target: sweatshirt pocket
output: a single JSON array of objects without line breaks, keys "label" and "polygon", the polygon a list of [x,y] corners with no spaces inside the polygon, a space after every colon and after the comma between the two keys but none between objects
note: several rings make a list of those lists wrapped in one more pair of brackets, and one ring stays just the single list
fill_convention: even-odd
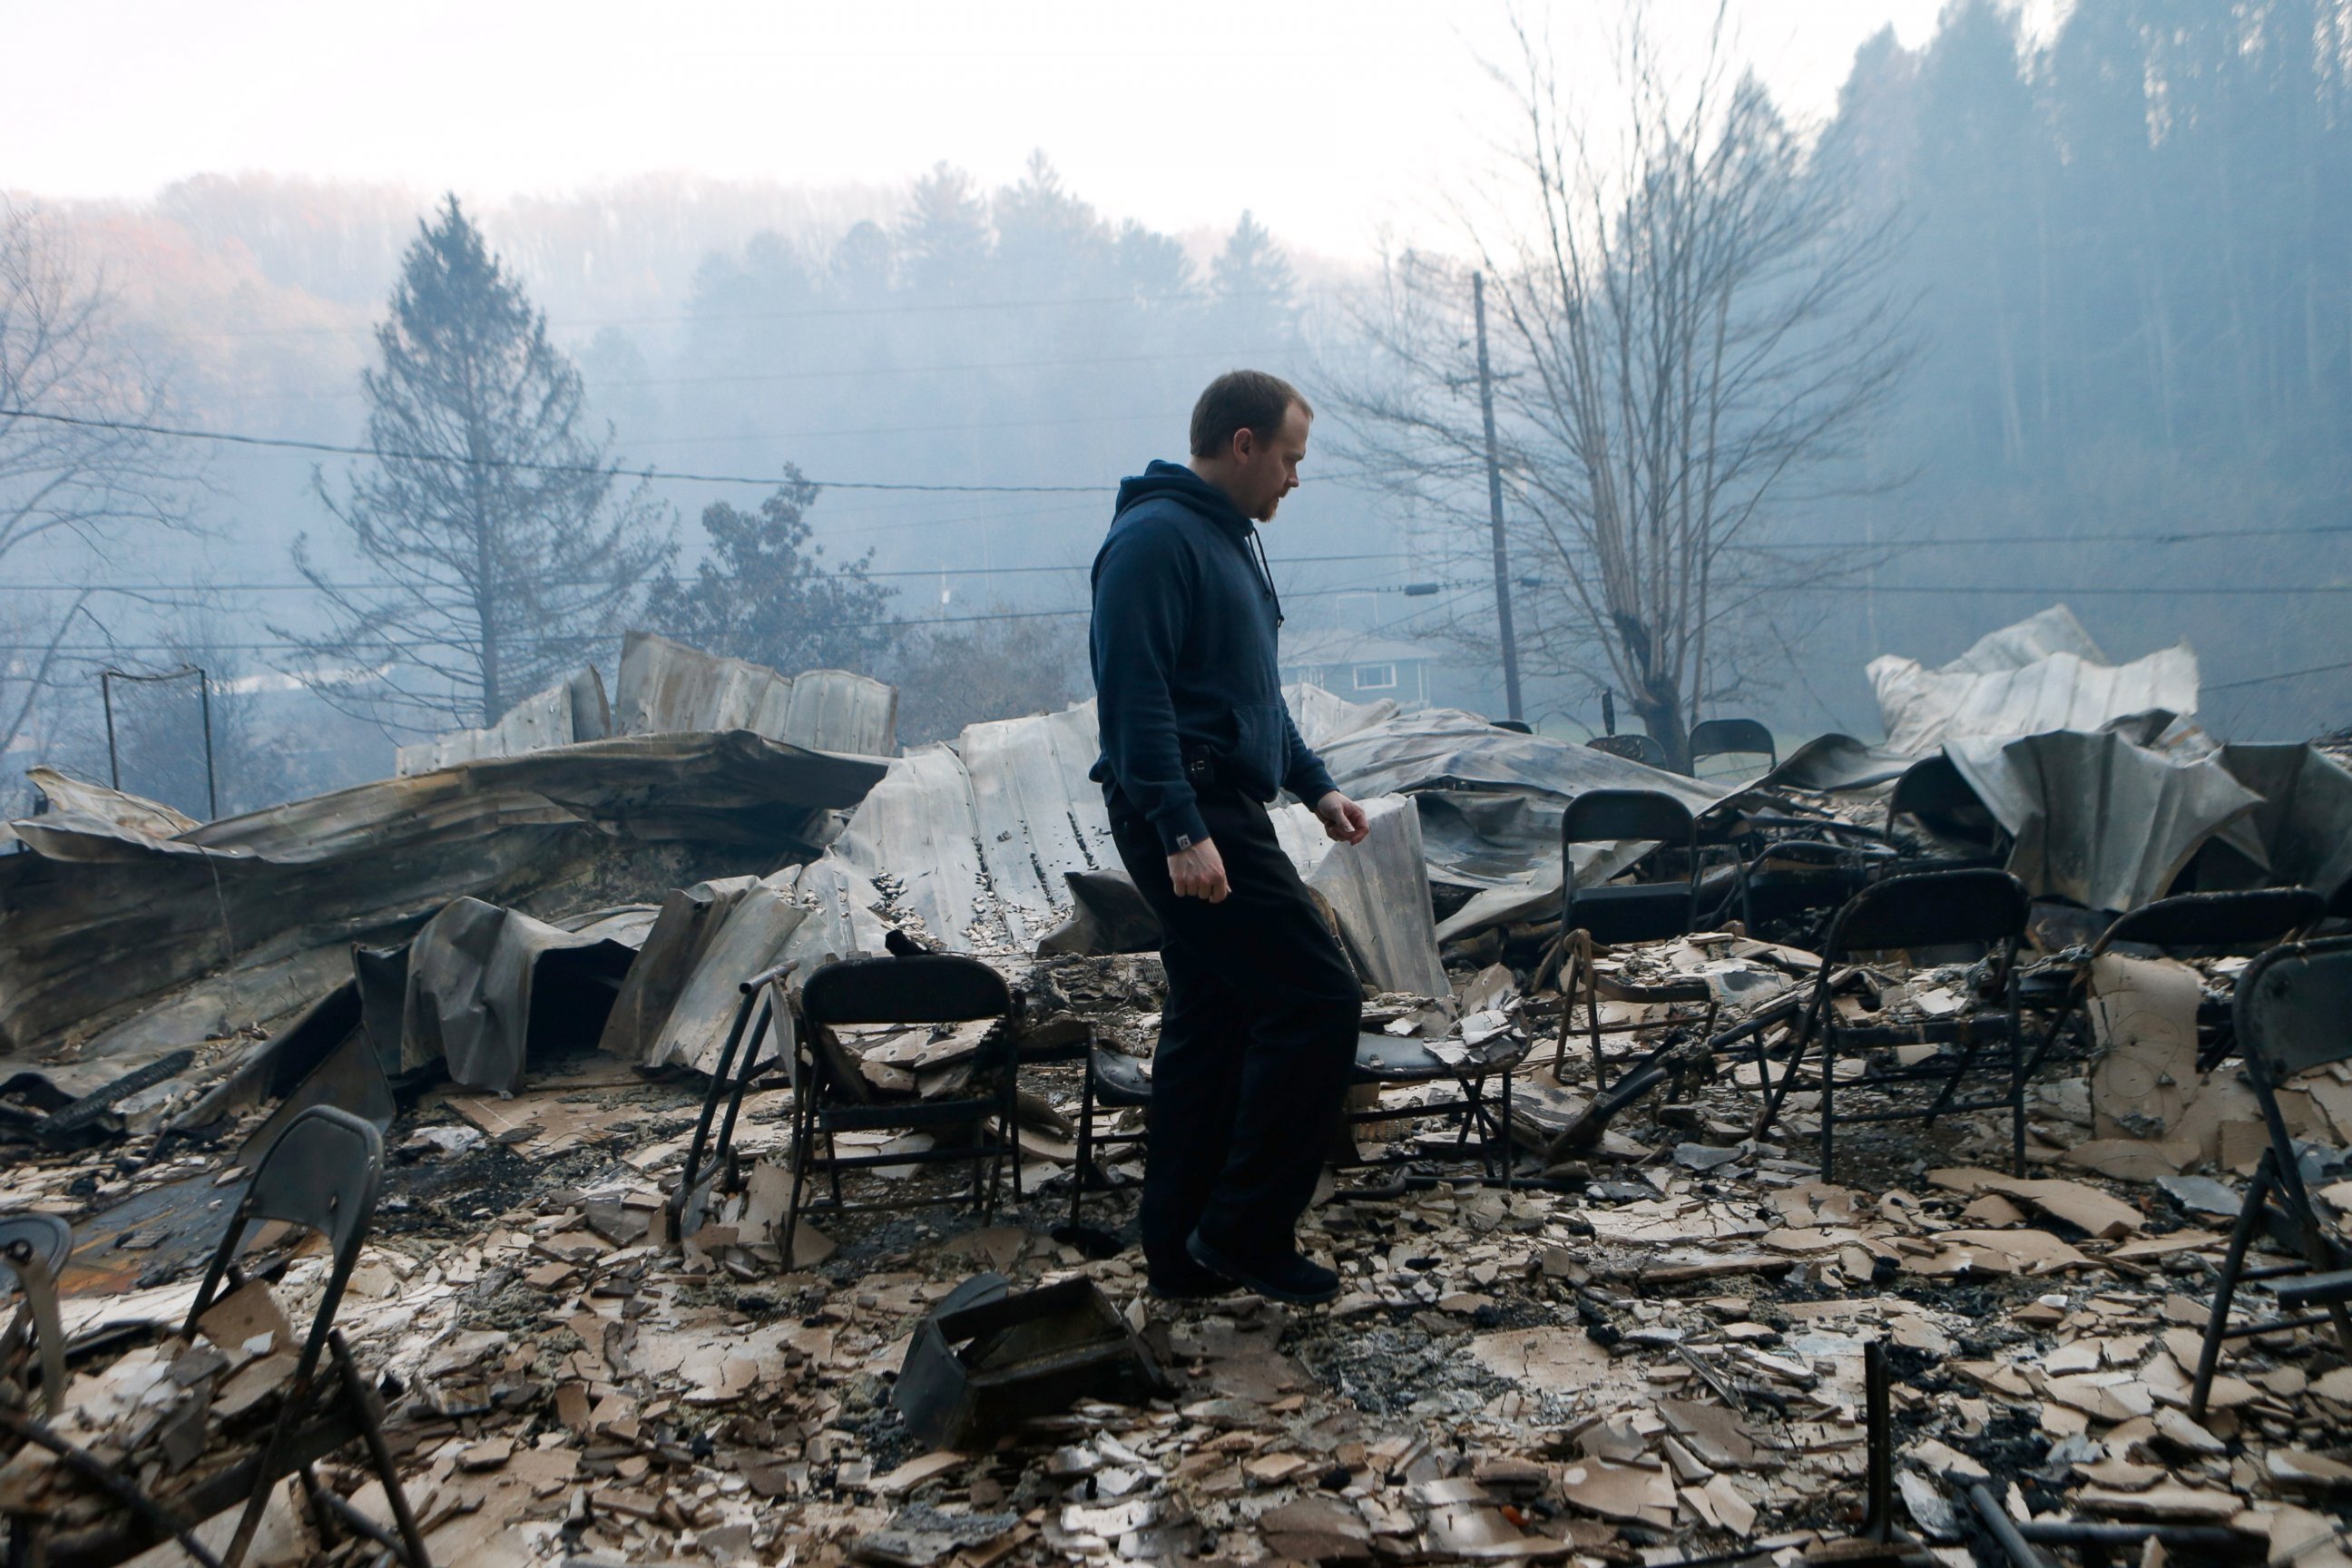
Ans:
[{"label": "sweatshirt pocket", "polygon": [[1235,705],[1233,710],[1236,739],[1232,763],[1240,782],[1261,799],[1269,798],[1278,787],[1284,762],[1284,711],[1279,704],[1254,703]]}]

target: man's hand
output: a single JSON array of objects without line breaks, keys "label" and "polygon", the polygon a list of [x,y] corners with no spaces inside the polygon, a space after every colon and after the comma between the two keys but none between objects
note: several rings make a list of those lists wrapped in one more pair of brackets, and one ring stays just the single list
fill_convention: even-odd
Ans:
[{"label": "man's hand", "polygon": [[1204,838],[1167,858],[1173,891],[1180,897],[1198,897],[1214,904],[1223,902],[1231,891],[1220,852],[1212,840]]},{"label": "man's hand", "polygon": [[1352,845],[1360,843],[1369,834],[1368,819],[1361,806],[1337,789],[1323,795],[1315,805],[1314,809],[1331,839]]}]

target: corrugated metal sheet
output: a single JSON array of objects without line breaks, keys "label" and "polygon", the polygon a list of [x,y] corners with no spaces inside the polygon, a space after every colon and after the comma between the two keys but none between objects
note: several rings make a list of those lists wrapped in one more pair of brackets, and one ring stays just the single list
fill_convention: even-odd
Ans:
[{"label": "corrugated metal sheet", "polygon": [[397,749],[394,775],[404,777],[466,762],[516,755],[527,752],[607,738],[614,732],[611,710],[600,674],[591,666],[518,703],[493,727],[456,731]]},{"label": "corrugated metal sheet", "polygon": [[2352,773],[2334,757],[2306,743],[2231,743],[2221,748],[2221,763],[2238,782],[2264,797],[2252,818],[2252,828],[2263,847],[2273,885],[2304,885],[2333,897],[2352,879]]},{"label": "corrugated metal sheet", "polygon": [[1872,661],[1867,670],[1880,706],[1888,750],[1912,756],[1926,755],[1950,740],[2015,737],[2061,731],[2092,731],[2119,718],[2156,710],[2184,716],[2195,713],[2200,698],[2197,658],[2184,643],[2121,666],[2109,665],[2070,612],[2061,605],[1986,637],[1958,659],[1931,671],[1914,659],[1886,654]]},{"label": "corrugated metal sheet", "polygon": [[0,1050],[35,1049],[109,1024],[225,964],[239,973],[362,940],[403,938],[453,899],[468,895],[499,903],[586,869],[618,837],[740,845],[777,859],[829,836],[825,812],[855,805],[886,771],[880,760],[821,754],[739,731],[622,738],[488,761],[355,787],[156,838],[96,816],[58,813],[19,820],[14,828],[34,853],[0,855]]},{"label": "corrugated metal sheet", "polygon": [[2110,731],[2040,733],[2014,740],[1968,739],[1949,741],[1943,750],[1975,793],[2016,841],[2008,866],[2035,895],[2065,897],[2094,910],[2129,910],[2161,897],[2206,841],[2224,833],[2258,858],[2265,853],[2250,819],[2263,798],[2235,780],[2212,752],[2162,752]]},{"label": "corrugated metal sheet", "polygon": [[625,639],[614,710],[614,726],[620,734],[652,734],[698,731],[747,730],[772,740],[813,749],[884,757],[895,750],[896,688],[870,678],[839,670],[812,670],[791,676],[744,660],[719,658],[651,634],[631,631]]},{"label": "corrugated metal sheet", "polygon": [[[915,917],[931,938],[959,952],[1026,952],[1073,911],[1066,877],[1119,866],[1099,787],[1087,777],[1098,752],[1095,705],[1089,700],[1059,712],[971,726],[950,745],[922,748],[898,759],[857,810],[822,865],[838,863],[881,885],[896,912]],[[1439,977],[1416,820],[1399,805],[1382,805],[1381,845],[1352,869],[1304,808],[1286,840],[1303,873],[1322,877],[1360,952],[1401,989],[1422,989]],[[1360,727],[1366,715],[1356,706],[1320,693],[1303,703],[1326,734]]]},{"label": "corrugated metal sheet", "polygon": [[1439,954],[1418,812],[1410,797],[1391,795],[1363,802],[1370,832],[1361,844],[1348,847],[1332,840],[1309,807],[1293,804],[1272,814],[1277,838],[1306,882],[1330,904],[1360,976],[1379,990],[1425,995],[1450,995],[1451,987]]}]

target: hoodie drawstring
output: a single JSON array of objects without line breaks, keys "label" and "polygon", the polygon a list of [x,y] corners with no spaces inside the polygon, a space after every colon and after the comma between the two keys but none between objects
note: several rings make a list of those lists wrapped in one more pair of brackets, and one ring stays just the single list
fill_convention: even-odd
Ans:
[{"label": "hoodie drawstring", "polygon": [[1278,594],[1272,578],[1270,562],[1264,548],[1262,537],[1254,524],[1248,530],[1248,538],[1255,552],[1255,561],[1268,597],[1273,603],[1277,628],[1285,622]]}]

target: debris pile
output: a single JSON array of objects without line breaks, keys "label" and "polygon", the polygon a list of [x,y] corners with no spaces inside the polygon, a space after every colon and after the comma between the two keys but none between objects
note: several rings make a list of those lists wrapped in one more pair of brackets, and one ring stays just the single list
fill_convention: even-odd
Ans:
[{"label": "debris pile", "polygon": [[[1583,788],[1651,785],[1705,813],[1715,840],[1758,866],[1780,835],[1864,845],[1904,870],[1950,861],[1949,816],[1901,784],[1933,761],[1985,808],[1992,856],[2027,878],[2116,874],[2133,897],[2301,877],[2333,900],[2352,867],[2352,773],[2315,748],[2201,749],[2172,721],[2003,739],[1965,692],[1921,754],[1817,743],[1750,786],[1678,779],[1585,747],[1300,692],[1293,705],[1377,827],[1355,856],[1286,837],[1365,981],[1357,1152],[1393,1163],[1335,1169],[1301,1238],[1342,1275],[1329,1309],[1152,1297],[1131,1244],[1140,1146],[1079,1142],[1144,1130],[1134,1107],[1083,1109],[1088,1051],[1146,1087],[1165,984],[1099,827],[1085,710],[989,726],[896,759],[780,738],[856,688],[635,645],[609,717],[599,687],[569,682],[509,726],[438,743],[394,789],[486,804],[404,880],[366,885],[422,827],[388,805],[296,803],[270,824],[182,825],[68,780],[4,858],[10,1037],[47,1056],[0,1084],[13,1202],[73,1221],[61,1290],[67,1338],[185,1317],[238,1179],[302,1104],[337,1102],[389,1128],[383,1195],[335,1321],[381,1398],[402,1483],[437,1563],[1010,1564],[1129,1561],[1719,1563],[2003,1562],[2016,1535],[2059,1561],[2352,1563],[2352,1356],[2325,1320],[2228,1340],[2202,1408],[2190,1411],[2216,1276],[2272,1131],[2222,1030],[2246,955],[2095,949],[2108,910],[2045,890],[2029,931],[2028,1170],[2011,1170],[2008,1115],[1980,1109],[1840,1132],[1838,1180],[1822,1177],[1818,1093],[1765,1101],[1798,1047],[1817,981],[1847,1024],[1935,1022],[1970,1006],[1985,973],[1973,954],[1891,952],[1822,973],[1822,909],[1739,927],[1727,869],[1701,888],[1721,928],[1591,952],[1616,989],[1679,987],[1703,1003],[1565,994],[1559,812]],[[789,1049],[749,1082],[706,1203],[677,1200],[742,979],[882,951],[886,934],[980,953],[1020,995],[1019,1158],[989,1215],[930,1208],[786,1228],[796,1110]],[[79,1361],[50,1424],[165,1500],[268,1423],[327,1263],[301,1244],[172,1339]],[[2188,755],[2249,798],[2189,845],[2066,835],[2120,808],[2049,762],[2067,747],[2125,749],[2085,773],[2111,792],[2147,756]],[[860,1091],[902,1102],[967,1094],[984,1024],[835,1030]],[[2330,1062],[2275,1096],[2305,1187],[2338,1234],[2352,1208],[2352,1067]],[[287,1484],[274,1495],[253,1562],[357,1563],[376,1557]],[[68,1508],[52,1452],[0,1438],[0,1514]],[[888,1161],[932,1134],[843,1131],[879,1157],[867,1194],[939,1197],[969,1173]],[[94,1001],[98,957],[143,939],[130,890],[145,884],[168,960]],[[1983,756],[2039,780],[2041,826],[2006,826]],[[388,1522],[385,1491],[351,1450],[321,1464],[327,1489]],[[1832,1062],[1838,1114],[1889,1100],[1874,1057]],[[180,921],[184,879],[226,886],[232,934]],[[1502,1168],[1447,1106],[1472,1086],[1510,1141]],[[1570,863],[1581,885],[1620,874],[1650,847],[1598,845]],[[0,1406],[36,1408],[33,1360],[0,1348]],[[672,733],[646,729],[651,691],[693,721]],[[1874,1440],[1873,1356],[1892,1373]],[[1384,1051],[1440,1068],[1391,1080]],[[2267,1292],[2244,1288],[2233,1321],[2264,1315]]]}]

